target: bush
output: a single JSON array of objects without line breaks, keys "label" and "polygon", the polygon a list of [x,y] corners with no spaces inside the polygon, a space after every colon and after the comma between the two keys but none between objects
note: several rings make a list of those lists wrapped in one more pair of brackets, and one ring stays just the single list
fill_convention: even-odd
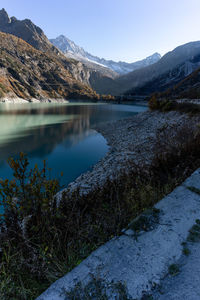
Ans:
[{"label": "bush", "polygon": [[48,179],[45,164],[41,171],[36,167],[29,171],[27,157],[23,153],[18,160],[10,159],[9,163],[14,172],[15,179],[1,181],[1,193],[4,210],[2,223],[3,229],[0,239],[2,254],[0,258],[0,295],[2,299],[34,299],[54,281],[65,274],[87,257],[91,252],[115,235],[119,235],[124,227],[145,208],[151,206],[160,199],[166,190],[164,186],[158,190],[153,182],[149,183],[149,177],[142,174],[135,165],[129,174],[122,174],[114,181],[107,181],[104,187],[99,188],[85,196],[80,195],[78,190],[72,194],[64,194],[57,209],[54,196],[59,186],[57,180]]},{"label": "bush", "polygon": [[158,110],[163,112],[174,111],[178,111],[182,113],[185,113],[196,114],[200,113],[200,104],[190,103],[189,99],[187,102],[178,102],[175,100],[162,99],[158,99],[156,95],[154,94],[150,99],[148,103],[150,110]]},{"label": "bush", "polygon": [[159,109],[160,105],[159,107],[159,102],[154,94],[150,99],[148,103],[149,108],[152,110],[154,110]]},{"label": "bush", "polygon": [[4,208],[4,212],[3,216],[7,229],[12,224],[14,220],[20,223],[28,216],[37,220],[37,224],[41,224],[41,219],[45,217],[50,215],[55,214],[56,206],[56,201],[54,195],[58,192],[59,188],[58,180],[53,179],[53,180],[47,178],[47,172],[45,160],[42,170],[39,170],[36,164],[34,168],[29,170],[29,163],[27,157],[21,152],[19,159],[15,160],[11,157],[8,162],[13,171],[14,179],[10,181],[6,179],[0,181],[0,194],[2,198],[2,204]]},{"label": "bush", "polygon": [[98,188],[86,195],[81,195],[78,190],[73,193],[64,193],[57,208],[55,195],[59,189],[58,180],[49,178],[45,162],[43,169],[39,170],[37,166],[30,171],[27,158],[23,153],[18,160],[9,159],[9,163],[14,172],[15,179],[10,181],[6,180],[2,181],[0,191],[4,208],[4,213],[2,221],[2,231],[0,237],[1,248],[0,263],[0,299],[34,299],[48,287],[54,281],[65,274],[87,257],[91,252],[114,236],[121,234],[121,230],[127,226],[133,218],[137,216],[147,208],[151,207],[165,195],[171,191],[196,169],[200,164],[200,134],[196,124],[196,117],[194,122],[177,129],[175,125],[171,127],[164,127],[157,133],[157,143],[154,151],[155,155],[151,166],[139,167],[131,162],[127,167],[128,172],[121,172],[117,178],[112,181],[108,180],[104,186]]}]

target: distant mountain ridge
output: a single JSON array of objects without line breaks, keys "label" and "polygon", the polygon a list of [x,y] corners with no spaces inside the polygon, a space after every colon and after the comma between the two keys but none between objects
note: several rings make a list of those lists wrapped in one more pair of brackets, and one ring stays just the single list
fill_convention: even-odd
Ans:
[{"label": "distant mountain ridge", "polygon": [[131,63],[123,62],[116,62],[112,60],[107,60],[103,58],[100,58],[89,53],[69,39],[63,35],[60,35],[60,36],[54,39],[50,39],[50,42],[64,53],[68,57],[73,58],[77,60],[85,62],[86,61],[92,62],[108,68],[112,70],[120,75],[128,73],[135,70],[155,63],[160,60],[161,56],[159,53],[155,53],[152,55],[142,60]]},{"label": "distant mountain ridge", "polygon": [[157,63],[151,65],[144,68],[139,69],[125,75],[121,76],[110,83],[109,87],[105,87],[105,91],[104,89],[103,92],[110,93],[116,95],[124,94],[125,93],[131,95],[148,95],[153,92],[160,91],[164,90],[184,79],[184,78],[190,74],[199,67],[200,63],[200,41],[196,41],[185,44],[178,47],[164,55]]},{"label": "distant mountain ridge", "polygon": [[[90,54],[70,40],[63,36],[59,37],[56,42],[59,49],[50,42],[42,30],[30,20],[26,19],[21,21],[13,17],[9,17],[4,8],[0,12],[0,98],[5,97],[7,95],[30,99],[35,97],[39,99],[50,98],[92,98],[99,99],[97,93],[104,94],[120,95],[124,94],[132,96],[148,96],[153,93],[157,92],[162,93],[168,89],[170,95],[176,98],[176,93],[182,96],[187,94],[191,91],[194,96],[198,88],[198,95],[200,88],[198,87],[199,73],[191,73],[200,68],[200,41],[193,42],[182,45],[167,53],[160,59],[159,54],[155,54],[144,60],[130,64],[122,62],[115,62],[101,59]],[[130,66],[138,69],[124,75],[120,75],[120,72],[126,72]],[[112,70],[118,68],[118,73]],[[186,83],[184,78],[189,78]]]},{"label": "distant mountain ridge", "polygon": [[169,88],[163,92],[157,94],[158,98],[165,98],[169,100],[176,99],[200,99],[200,67],[193,72],[181,81],[175,85],[172,86],[174,87]]},{"label": "distant mountain ridge", "polygon": [[191,58],[191,59],[184,62],[164,73],[144,84],[143,86],[129,90],[125,93],[131,95],[136,95],[141,96],[139,95],[147,96],[153,93],[158,92],[162,92],[173,87],[186,78],[191,74],[198,68],[200,67],[200,53],[196,56]]}]

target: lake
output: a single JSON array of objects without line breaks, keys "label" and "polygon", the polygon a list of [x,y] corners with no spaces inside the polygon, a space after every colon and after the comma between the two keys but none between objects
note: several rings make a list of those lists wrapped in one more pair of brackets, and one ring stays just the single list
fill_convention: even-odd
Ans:
[{"label": "lake", "polygon": [[63,187],[72,181],[82,173],[87,171],[105,155],[108,150],[106,140],[91,127],[106,122],[120,119],[130,117],[140,112],[147,110],[145,106],[109,104],[83,103],[78,102],[76,103],[55,104],[53,103],[46,104],[41,103],[37,104],[0,104],[0,126],[1,130],[0,139],[0,178],[12,178],[12,172],[7,163],[8,157],[18,157],[19,153],[23,152],[27,154],[31,166],[37,164],[41,167],[43,160],[46,160],[48,166],[51,170],[51,177],[60,177],[61,172],[63,172],[63,176],[61,180]]}]

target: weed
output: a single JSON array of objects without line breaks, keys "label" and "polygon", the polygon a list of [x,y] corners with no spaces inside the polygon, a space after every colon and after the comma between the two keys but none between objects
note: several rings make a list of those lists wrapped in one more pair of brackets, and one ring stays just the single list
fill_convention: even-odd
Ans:
[{"label": "weed", "polygon": [[188,241],[191,242],[195,243],[196,242],[200,242],[200,227],[199,220],[196,221],[198,222],[194,225],[192,227],[189,231],[189,234],[187,238]]},{"label": "weed", "polygon": [[190,252],[190,250],[186,247],[183,248],[183,253],[185,256],[189,256]]},{"label": "weed", "polygon": [[181,244],[182,246],[186,246],[187,244],[187,242],[182,242]]},{"label": "weed", "polygon": [[153,300],[153,296],[149,294],[145,293],[142,297],[141,300]]},{"label": "weed", "polygon": [[90,282],[84,287],[81,283],[76,284],[75,288],[72,290],[68,292],[65,292],[67,300],[77,300],[81,299],[86,300],[94,300],[92,299],[101,300],[107,300],[109,299],[106,293],[106,289],[105,286],[101,280],[94,279]]},{"label": "weed", "polygon": [[171,264],[168,269],[170,275],[175,276],[179,274],[180,272],[179,266],[176,264]]},{"label": "weed", "polygon": [[192,186],[188,187],[187,186],[188,190],[189,190],[199,195],[200,195],[200,189],[196,188]]},{"label": "weed", "polygon": [[66,300],[80,300],[78,299],[87,300],[109,300],[110,296],[114,296],[116,300],[133,300],[128,294],[125,283],[119,282],[115,283],[117,282],[106,283],[105,280],[92,277],[92,278],[89,283],[84,286],[81,282],[77,283],[75,287],[71,290],[69,291],[65,291],[62,293],[66,296]]},{"label": "weed", "polygon": [[148,209],[146,210],[139,216],[129,224],[128,228],[129,228],[136,232],[140,232],[141,230],[146,231],[148,231],[153,230],[158,223],[160,210],[155,208],[151,208],[153,209]]}]

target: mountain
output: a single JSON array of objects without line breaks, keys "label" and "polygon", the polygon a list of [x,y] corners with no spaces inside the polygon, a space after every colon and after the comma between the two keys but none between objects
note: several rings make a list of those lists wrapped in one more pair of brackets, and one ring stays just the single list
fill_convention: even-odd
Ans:
[{"label": "mountain", "polygon": [[77,45],[72,41],[63,35],[60,35],[60,36],[54,39],[50,39],[49,41],[55,46],[63,52],[68,52],[79,55],[83,57],[86,57],[86,53],[83,48],[82,48]]},{"label": "mountain", "polygon": [[[89,63],[93,64],[92,67],[96,66],[105,66],[113,70],[118,73],[118,76],[107,74],[105,76],[100,72],[93,73],[89,80],[90,85],[95,89],[95,91],[101,94],[111,94],[115,95],[126,94],[133,96],[147,96],[156,91],[159,92],[164,91],[181,81],[200,66],[200,41],[193,42],[182,45],[167,53],[161,58],[157,53],[141,61],[130,64],[122,62],[107,61],[94,56],[85,51],[84,49],[78,46],[72,41],[62,35],[57,38],[50,41],[62,51],[64,52],[66,56],[81,61],[88,66]],[[132,68],[135,68],[134,71],[124,74]]]},{"label": "mountain", "polygon": [[27,19],[23,20],[18,20],[14,17],[9,17],[4,8],[0,12],[0,31],[14,35],[22,39],[32,46],[36,49],[46,53],[52,56],[62,64],[74,78],[84,84],[88,85],[92,87],[95,86],[100,92],[101,90],[102,82],[115,78],[119,75],[117,73],[103,66],[87,61],[82,62],[77,60],[72,57],[68,57],[63,54],[59,49],[52,45],[42,30],[42,29],[35,25],[32,21]]},{"label": "mountain", "polygon": [[[29,99],[36,98],[42,100],[52,98],[79,99],[98,98],[96,93],[88,86],[83,84],[74,78],[66,66],[68,61],[63,62],[50,52],[43,52],[36,49],[23,40],[13,35],[0,32],[0,98],[10,98],[17,97],[25,99]],[[73,63],[68,62],[70,66]]]},{"label": "mountain", "polygon": [[130,95],[148,95],[153,92],[160,91],[164,90],[182,80],[200,66],[200,41],[196,41],[185,44],[178,47],[164,55],[158,62],[150,66],[137,70],[126,75],[120,77],[115,80],[115,86],[110,88],[109,93],[126,93]]},{"label": "mountain", "polygon": [[[18,20],[14,17],[9,17],[4,8],[0,12],[0,31],[10,34],[22,39],[32,46],[37,50],[44,52],[46,54],[50,55],[52,59],[56,60],[75,80],[79,81],[78,86],[81,82],[81,84],[92,86],[92,82],[100,91],[101,89],[102,81],[116,78],[117,74],[111,70],[103,66],[91,63],[83,63],[72,58],[66,57],[60,50],[50,43],[48,39],[42,30],[42,29],[35,25],[32,21],[27,19],[23,20]],[[100,84],[97,82],[100,81]]]},{"label": "mountain", "polygon": [[4,8],[0,11],[0,31],[7,33],[12,34],[22,39],[31,45],[38,50],[45,51],[43,52],[52,51],[55,53],[59,53],[58,49],[51,44],[48,39],[45,35],[43,31],[39,27],[32,23],[32,21],[28,19],[22,20],[18,20],[14,17],[10,18]]},{"label": "mountain", "polygon": [[91,62],[108,68],[121,75],[124,74],[128,73],[135,70],[155,63],[160,60],[161,57],[160,54],[156,53],[142,60],[132,63],[121,62],[116,62],[112,60],[107,60],[103,58],[100,58],[89,53],[82,48],[77,45],[72,41],[63,35],[61,35],[55,39],[50,39],[50,42],[64,53],[68,57],[84,62]]},{"label": "mountain", "polygon": [[131,95],[135,95],[139,96],[140,95],[147,96],[153,93],[158,92],[162,92],[172,87],[181,81],[199,67],[200,67],[200,55],[198,55],[179,65],[167,72],[163,74],[148,82],[141,87],[135,88],[128,91],[127,90],[127,94]]},{"label": "mountain", "polygon": [[170,100],[173,99],[185,99],[183,98],[192,99],[200,99],[200,68],[199,68],[193,72],[184,79],[177,84],[161,93],[158,94],[158,97],[161,98],[166,98]]}]

